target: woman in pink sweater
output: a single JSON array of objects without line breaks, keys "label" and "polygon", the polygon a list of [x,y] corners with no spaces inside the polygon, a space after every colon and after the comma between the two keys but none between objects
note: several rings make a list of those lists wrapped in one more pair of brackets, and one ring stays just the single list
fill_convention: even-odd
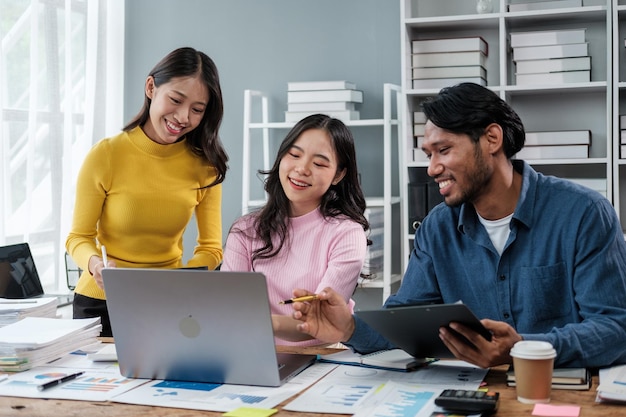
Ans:
[{"label": "woman in pink sweater", "polygon": [[273,167],[268,171],[259,171],[266,176],[264,188],[268,196],[267,204],[259,210],[239,218],[230,229],[225,248],[222,271],[254,271],[263,273],[267,279],[276,343],[286,345],[313,345],[321,343],[296,330],[297,321],[291,318],[291,305],[280,305],[280,301],[292,298],[293,288],[305,288],[315,293],[326,287],[333,287],[354,305],[350,298],[356,287],[366,254],[368,222],[363,214],[366,207],[365,199],[359,183],[353,135],[348,128],[339,120],[319,114],[305,117],[293,127],[281,144]]}]

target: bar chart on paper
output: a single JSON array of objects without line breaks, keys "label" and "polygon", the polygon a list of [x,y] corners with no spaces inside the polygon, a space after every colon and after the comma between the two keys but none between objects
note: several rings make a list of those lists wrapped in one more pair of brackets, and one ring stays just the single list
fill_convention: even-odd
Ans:
[{"label": "bar chart on paper", "polygon": [[361,384],[335,384],[327,387],[323,394],[328,403],[340,407],[348,407],[352,409],[364,399],[371,391],[377,387],[376,385],[368,384],[369,385]]},{"label": "bar chart on paper", "polygon": [[354,416],[355,417],[427,417],[431,416],[434,409],[434,398],[439,394],[440,390],[427,389],[416,386],[388,381],[386,384],[368,399]]}]

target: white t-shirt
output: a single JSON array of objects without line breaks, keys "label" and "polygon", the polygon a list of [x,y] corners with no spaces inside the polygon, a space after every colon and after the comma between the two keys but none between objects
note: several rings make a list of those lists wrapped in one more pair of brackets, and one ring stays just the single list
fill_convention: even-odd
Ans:
[{"label": "white t-shirt", "polygon": [[503,218],[496,220],[487,220],[483,218],[477,214],[480,222],[486,229],[492,242],[498,253],[501,255],[510,233],[510,222],[513,216],[513,212],[511,214]]}]

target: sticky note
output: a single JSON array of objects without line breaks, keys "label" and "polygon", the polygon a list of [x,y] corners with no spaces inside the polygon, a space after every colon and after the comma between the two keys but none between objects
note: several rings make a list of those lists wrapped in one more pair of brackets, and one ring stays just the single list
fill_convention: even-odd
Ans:
[{"label": "sticky note", "polygon": [[274,414],[279,410],[275,409],[268,409],[245,407],[241,407],[223,414],[223,416],[228,417],[266,417],[270,416]]},{"label": "sticky note", "polygon": [[533,410],[532,415],[537,416],[560,417],[578,417],[580,413],[580,406],[557,405],[541,404],[536,404]]}]

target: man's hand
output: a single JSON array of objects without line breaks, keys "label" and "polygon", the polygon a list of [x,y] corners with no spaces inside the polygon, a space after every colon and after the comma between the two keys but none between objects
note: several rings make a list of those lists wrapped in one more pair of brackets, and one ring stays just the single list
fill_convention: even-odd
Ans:
[{"label": "man's hand", "polygon": [[[309,302],[294,302],[292,306],[294,310],[293,314],[293,318],[302,322],[297,327],[298,330],[324,342],[330,343],[343,342],[348,340],[351,336],[354,330],[354,320],[350,309],[343,297],[330,288],[326,288],[318,294],[318,300],[314,300]],[[293,291],[294,297],[299,297],[313,294],[305,290],[298,289]]]},{"label": "man's hand", "polygon": [[478,333],[465,326],[458,323],[451,323],[449,327],[467,338],[475,347],[469,346],[448,329],[442,327],[439,334],[442,341],[454,355],[458,359],[463,360],[484,368],[511,363],[510,350],[516,342],[523,339],[511,326],[504,322],[495,321],[486,319],[480,321],[492,334],[492,340],[488,341]]}]

